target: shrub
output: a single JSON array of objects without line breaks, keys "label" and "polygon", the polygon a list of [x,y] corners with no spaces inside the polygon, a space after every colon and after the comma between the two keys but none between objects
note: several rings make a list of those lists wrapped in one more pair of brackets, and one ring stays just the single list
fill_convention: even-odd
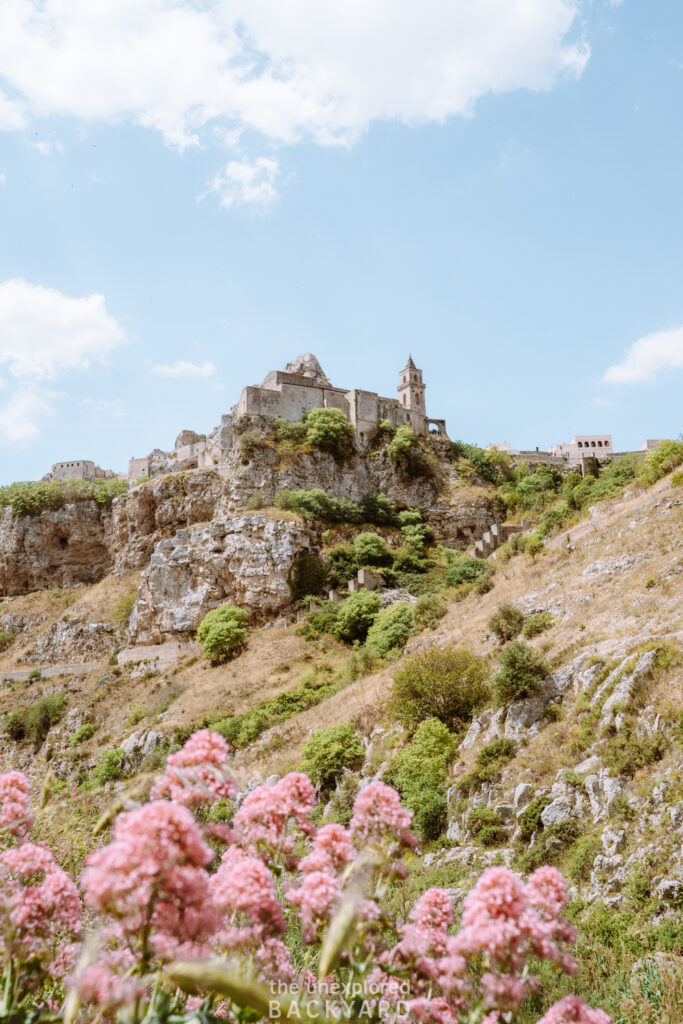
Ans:
[{"label": "shrub", "polygon": [[392,462],[401,467],[409,477],[426,476],[433,474],[433,466],[428,457],[420,446],[411,426],[404,425],[397,428],[396,433],[387,446],[387,453]]},{"label": "shrub", "polygon": [[500,778],[502,766],[516,754],[516,745],[511,739],[502,738],[484,747],[477,755],[475,767],[472,772],[460,779],[457,784],[458,790],[466,792],[477,789],[485,782],[495,782]]},{"label": "shrub", "polygon": [[545,549],[542,538],[536,533],[534,533],[523,539],[524,541],[523,550],[533,558],[545,551]]},{"label": "shrub", "polygon": [[519,641],[513,641],[505,647],[498,657],[500,669],[494,679],[494,690],[497,703],[501,706],[531,695],[537,691],[542,681],[551,672],[543,655],[531,647]]},{"label": "shrub", "polygon": [[0,653],[9,647],[9,646],[15,638],[17,634],[10,631],[0,629]]},{"label": "shrub", "polygon": [[62,692],[44,696],[30,709],[26,718],[26,734],[34,743],[39,744],[45,739],[52,725],[56,724],[59,720],[66,703],[66,697]]},{"label": "shrub", "polygon": [[94,733],[94,728],[89,722],[80,726],[73,735],[70,745],[72,748],[92,737]]},{"label": "shrub", "polygon": [[510,603],[505,603],[499,607],[497,611],[488,619],[488,628],[498,639],[501,643],[505,643],[513,639],[519,635],[522,629],[524,621],[524,615],[521,610]]},{"label": "shrub", "polygon": [[330,550],[328,557],[328,563],[330,575],[330,579],[334,584],[345,583],[356,576],[359,567],[354,548],[348,545],[337,545]]},{"label": "shrub", "polygon": [[325,602],[320,608],[313,612],[308,616],[307,625],[308,628],[306,632],[310,631],[318,635],[325,633],[334,633],[341,606],[341,604],[333,602]]},{"label": "shrub", "polygon": [[344,770],[360,767],[364,756],[364,745],[353,724],[338,724],[314,733],[304,746],[302,753],[302,770],[306,772],[322,793],[328,793],[333,789]]},{"label": "shrub", "polygon": [[93,500],[100,504],[110,503],[118,496],[127,492],[128,483],[119,479],[98,479],[94,481],[73,480],[65,481],[34,481],[14,483],[0,488],[0,507],[9,506],[15,516],[28,515],[36,515],[47,509],[58,508],[69,502]]},{"label": "shrub", "polygon": [[683,487],[683,472],[679,472],[672,475],[671,484],[672,488]]},{"label": "shrub", "polygon": [[285,489],[277,494],[275,500],[275,506],[297,512],[305,518],[317,521],[332,523],[348,522],[352,523],[361,521],[359,507],[353,502],[348,499],[331,497],[323,490],[319,488],[314,488],[309,490],[293,490]]},{"label": "shrub", "polygon": [[378,593],[363,590],[352,594],[342,603],[338,605],[339,611],[334,631],[337,638],[348,643],[356,641],[364,642],[368,632],[380,608],[380,599]]},{"label": "shrub", "polygon": [[231,604],[226,604],[207,613],[200,625],[197,632],[197,640],[202,645],[204,656],[214,664],[221,663],[233,657],[245,642],[248,632],[248,618],[246,612]]},{"label": "shrub", "polygon": [[408,747],[398,753],[385,775],[386,781],[397,788],[403,797],[406,804],[414,813],[413,827],[422,839],[436,839],[441,833],[446,822],[447,805],[445,785],[447,767],[453,757],[455,749],[455,739],[443,723],[433,718],[421,723]]},{"label": "shrub", "polygon": [[275,441],[279,443],[288,443],[292,445],[301,445],[307,440],[307,427],[306,423],[302,421],[292,422],[278,417],[274,422],[272,430],[272,435]]},{"label": "shrub", "polygon": [[451,445],[451,458],[456,461],[465,458],[475,470],[478,476],[487,482],[493,484],[499,483],[502,476],[505,476],[509,468],[509,457],[503,453],[483,450],[477,446],[460,441],[454,441]]},{"label": "shrub", "polygon": [[389,710],[396,719],[411,728],[428,718],[437,718],[450,728],[457,729],[468,723],[475,712],[489,700],[490,692],[487,682],[488,668],[486,660],[465,649],[451,647],[430,649],[408,658],[395,674]]},{"label": "shrub", "polygon": [[442,595],[435,593],[429,593],[419,597],[413,609],[413,616],[417,628],[434,627],[439,620],[447,613],[447,603],[445,599]]},{"label": "shrub", "polygon": [[652,484],[683,463],[683,441],[664,440],[654,451],[649,453],[641,465],[640,474],[641,479],[647,484]]},{"label": "shrub", "polygon": [[306,418],[306,439],[312,445],[331,454],[338,459],[348,456],[353,449],[354,435],[353,425],[348,421],[341,410],[330,408],[315,408],[310,411]]},{"label": "shrub", "polygon": [[26,723],[23,715],[18,712],[11,712],[5,716],[3,724],[5,731],[10,738],[16,742],[25,738],[26,734]]},{"label": "shrub", "polygon": [[137,599],[137,592],[131,592],[120,597],[115,606],[111,616],[112,623],[119,628],[127,628],[133,608]]},{"label": "shrub", "polygon": [[394,500],[381,493],[363,497],[358,504],[361,522],[370,523],[381,526],[393,526],[397,520],[395,504]]},{"label": "shrub", "polygon": [[404,646],[408,638],[414,630],[413,605],[399,601],[380,610],[368,632],[366,643],[379,657],[383,657],[390,651]]},{"label": "shrub", "polygon": [[354,543],[354,554],[355,562],[359,568],[391,565],[392,557],[383,539],[378,534],[371,532],[362,532],[356,537]]},{"label": "shrub", "polygon": [[239,444],[241,455],[245,458],[251,459],[260,450],[267,446],[267,440],[262,431],[258,429],[251,428],[244,431],[240,436]]},{"label": "shrub", "polygon": [[552,623],[552,615],[548,612],[542,612],[531,615],[525,619],[522,629],[522,634],[525,638],[530,639],[542,633],[551,627]]},{"label": "shrub", "polygon": [[453,561],[445,576],[445,581],[448,586],[457,586],[463,583],[471,582],[483,575],[488,574],[492,571],[490,565],[487,560],[474,557],[467,555],[457,555]]},{"label": "shrub", "polygon": [[93,771],[93,779],[97,784],[102,785],[111,781],[115,781],[123,777],[124,771],[125,752],[120,748],[113,748],[103,753]]},{"label": "shrub", "polygon": [[548,795],[545,794],[535,797],[518,817],[518,822],[522,836],[525,840],[529,840],[533,834],[543,828],[541,817],[542,812],[551,801]]},{"label": "shrub", "polygon": [[503,828],[501,818],[494,809],[486,806],[480,806],[470,811],[467,818],[467,826],[475,838],[484,846],[494,846],[499,845],[505,841],[507,834]]}]

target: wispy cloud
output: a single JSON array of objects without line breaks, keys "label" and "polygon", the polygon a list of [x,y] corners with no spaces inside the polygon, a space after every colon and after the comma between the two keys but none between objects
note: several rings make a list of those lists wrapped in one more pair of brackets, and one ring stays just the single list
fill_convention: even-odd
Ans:
[{"label": "wispy cloud", "polygon": [[207,378],[213,376],[216,372],[216,368],[215,364],[209,361],[205,361],[200,365],[188,361],[180,360],[172,364],[157,364],[152,367],[152,370],[155,374],[169,378],[174,378],[178,379],[183,378],[189,379],[194,378]]},{"label": "wispy cloud", "polygon": [[594,397],[591,404],[596,407],[611,407],[615,405],[614,401],[600,397]]},{"label": "wispy cloud", "polygon": [[636,383],[651,380],[660,372],[669,369],[683,369],[683,326],[672,329],[653,333],[640,338],[627,350],[622,361],[609,367],[604,374],[603,381],[614,384]]},{"label": "wispy cloud", "polygon": [[209,191],[217,193],[220,197],[220,205],[226,209],[236,206],[242,206],[257,212],[267,212],[280,197],[276,182],[280,174],[279,163],[275,158],[260,157],[251,162],[247,160],[231,160],[223,170],[216,174],[209,186]]},{"label": "wispy cloud", "polygon": [[118,398],[106,400],[86,398],[81,401],[81,406],[91,415],[98,418],[120,418],[123,416],[124,408],[122,400]]},{"label": "wispy cloud", "polygon": [[56,414],[53,399],[58,397],[57,393],[29,385],[16,390],[4,404],[0,406],[0,443],[13,444],[31,441],[40,434],[40,419]]}]

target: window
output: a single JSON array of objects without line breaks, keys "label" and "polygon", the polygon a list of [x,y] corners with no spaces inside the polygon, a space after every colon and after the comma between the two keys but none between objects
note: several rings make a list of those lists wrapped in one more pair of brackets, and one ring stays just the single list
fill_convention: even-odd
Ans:
[{"label": "window", "polygon": [[592,440],[591,445],[594,449],[596,446],[596,445],[595,441],[593,441]]},{"label": "window", "polygon": [[404,393],[402,397],[403,399],[403,403],[405,407],[406,404],[406,396]]},{"label": "window", "polygon": [[602,447],[602,441],[600,440],[598,440],[597,445],[598,447]]},{"label": "window", "polygon": [[582,448],[583,446],[582,442],[580,441],[578,441],[578,448]]}]

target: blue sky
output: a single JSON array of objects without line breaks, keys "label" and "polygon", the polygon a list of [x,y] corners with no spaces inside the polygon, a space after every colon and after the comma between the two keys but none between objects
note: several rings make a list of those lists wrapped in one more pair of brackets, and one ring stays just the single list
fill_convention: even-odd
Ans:
[{"label": "blue sky", "polygon": [[181,428],[209,431],[242,390],[305,350],[315,352],[333,383],[392,394],[409,351],[424,370],[430,415],[446,418],[451,437],[540,448],[582,433],[612,432],[617,449],[637,448],[646,437],[677,437],[683,427],[682,157],[683,9],[678,1],[536,0],[291,0],[98,0],[5,0],[0,10],[0,187],[0,482],[39,477],[58,459],[87,458],[123,471],[130,456],[170,447]]}]

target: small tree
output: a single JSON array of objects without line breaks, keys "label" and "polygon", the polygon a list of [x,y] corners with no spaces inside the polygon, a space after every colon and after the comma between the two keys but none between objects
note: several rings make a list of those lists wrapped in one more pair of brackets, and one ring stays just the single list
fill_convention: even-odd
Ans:
[{"label": "small tree", "polygon": [[524,697],[531,696],[538,690],[543,679],[549,675],[550,669],[543,655],[531,647],[520,641],[514,641],[505,647],[498,657],[501,668],[494,680],[494,688],[497,704],[502,706]]},{"label": "small tree", "polygon": [[364,744],[352,724],[338,724],[314,733],[303,748],[302,770],[306,772],[323,794],[327,794],[333,789],[344,770],[361,766],[364,754]]},{"label": "small tree", "polygon": [[248,632],[248,617],[245,611],[231,604],[226,604],[207,613],[200,625],[197,632],[197,640],[202,645],[204,656],[214,664],[220,663],[230,659],[244,645]]},{"label": "small tree", "polygon": [[498,639],[501,643],[505,643],[513,639],[519,635],[522,629],[524,622],[524,615],[522,611],[510,603],[505,603],[499,607],[497,611],[488,619],[488,628]]},{"label": "small tree", "polygon": [[356,538],[354,544],[355,561],[359,567],[370,567],[387,565],[391,563],[392,557],[383,539],[377,534],[373,532],[362,532]]},{"label": "small tree", "polygon": [[353,449],[354,433],[353,425],[348,421],[341,410],[332,408],[315,408],[310,411],[306,418],[306,439],[312,445],[324,451],[331,453],[335,458],[340,459],[349,455]]},{"label": "small tree", "polygon": [[470,721],[474,713],[489,700],[490,690],[487,682],[488,666],[485,659],[465,649],[450,647],[429,649],[406,660],[402,666],[395,674],[390,706],[390,711],[397,720],[409,727],[413,727],[429,717],[437,718],[450,728],[459,728]]},{"label": "small tree", "polygon": [[408,638],[415,629],[412,604],[398,602],[380,610],[368,632],[366,641],[368,648],[372,648],[373,652],[382,657],[390,651],[404,646]]},{"label": "small tree", "polygon": [[334,630],[337,638],[348,643],[355,641],[364,642],[368,632],[380,608],[380,599],[378,593],[362,590],[352,594],[339,606],[340,610]]}]

